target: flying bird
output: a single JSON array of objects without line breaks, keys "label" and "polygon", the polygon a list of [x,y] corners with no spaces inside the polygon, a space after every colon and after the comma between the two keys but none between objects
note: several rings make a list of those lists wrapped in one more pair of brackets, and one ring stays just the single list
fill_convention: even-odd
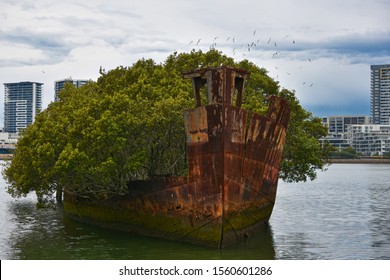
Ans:
[{"label": "flying bird", "polygon": [[256,33],[256,30],[254,30],[253,35],[254,37]]},{"label": "flying bird", "polygon": [[310,57],[309,59],[308,59],[310,63],[311,61]]},{"label": "flying bird", "polygon": [[312,87],[313,85],[313,83],[311,83],[309,87]]},{"label": "flying bird", "polygon": [[267,43],[268,45],[270,43],[271,39],[271,37],[270,37]]},{"label": "flying bird", "polygon": [[200,44],[201,39],[198,39],[196,46],[197,45],[198,47],[199,42]]}]

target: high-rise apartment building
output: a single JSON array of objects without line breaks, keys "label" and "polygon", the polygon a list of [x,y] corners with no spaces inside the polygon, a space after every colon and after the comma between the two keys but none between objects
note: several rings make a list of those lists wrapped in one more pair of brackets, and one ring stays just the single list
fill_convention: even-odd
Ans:
[{"label": "high-rise apartment building", "polygon": [[384,65],[371,65],[371,98],[370,102],[371,110],[371,114],[374,124],[390,124],[390,64],[386,64]]},{"label": "high-rise apartment building", "polygon": [[27,82],[11,83],[4,83],[5,88],[4,127],[4,131],[10,133],[18,133],[21,129],[25,129],[30,124],[34,122],[36,114],[40,112],[42,108],[42,93],[43,83],[33,82],[25,81]]},{"label": "high-rise apartment building", "polygon": [[87,80],[74,80],[70,78],[62,80],[56,81],[55,82],[54,88],[55,92],[55,101],[59,101],[59,97],[58,93],[65,87],[65,84],[69,83],[73,84],[77,89],[86,83],[87,83]]}]

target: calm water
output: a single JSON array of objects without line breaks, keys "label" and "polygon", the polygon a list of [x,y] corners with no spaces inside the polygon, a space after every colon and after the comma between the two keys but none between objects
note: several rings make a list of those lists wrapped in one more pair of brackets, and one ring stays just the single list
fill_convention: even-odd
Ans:
[{"label": "calm water", "polygon": [[0,259],[175,259],[356,259],[390,259],[390,165],[365,165],[361,164],[351,165],[331,165],[328,171],[320,173],[316,181],[307,183],[287,184],[280,182],[278,191],[277,200],[270,222],[269,229],[247,243],[220,250],[206,248],[105,230],[72,221],[65,217],[60,209],[36,209],[33,196],[17,200],[11,198],[5,191],[5,182],[0,178]]}]

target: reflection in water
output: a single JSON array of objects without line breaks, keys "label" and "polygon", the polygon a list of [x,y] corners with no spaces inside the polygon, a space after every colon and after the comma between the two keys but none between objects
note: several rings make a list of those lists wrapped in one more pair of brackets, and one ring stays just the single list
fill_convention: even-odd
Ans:
[{"label": "reflection in water", "polygon": [[10,205],[9,212],[13,217],[13,223],[15,226],[8,239],[8,246],[13,249],[11,250],[12,256],[9,256],[13,259],[40,259],[46,254],[48,254],[53,244],[60,246],[61,239],[60,239],[58,234],[64,226],[59,223],[59,220],[55,210],[51,209],[36,209],[34,201],[16,201]]},{"label": "reflection in water", "polygon": [[19,200],[12,200],[4,189],[5,183],[0,178],[0,259],[7,259],[149,259],[323,259],[390,259],[390,183],[390,165],[332,165],[327,172],[320,173],[318,179],[312,182],[293,184],[280,183],[275,207],[267,230],[245,243],[221,250],[207,248],[108,230],[76,222],[64,216],[61,208],[37,209],[33,197]]},{"label": "reflection in water", "polygon": [[320,257],[314,252],[309,251],[313,248],[317,248],[321,245],[316,243],[311,242],[309,236],[302,232],[293,232],[286,235],[279,236],[278,241],[279,258],[288,259],[301,259],[299,260],[307,259],[305,260],[312,259],[317,259]]},{"label": "reflection in water", "polygon": [[20,203],[14,202],[9,210],[14,216],[14,223],[18,226],[9,237],[9,246],[13,254],[8,258],[15,259],[135,259],[139,260],[146,259],[183,259],[187,260],[196,259],[274,259],[275,253],[273,246],[272,233],[270,227],[256,237],[241,244],[220,250],[207,248],[142,236],[108,230],[80,223],[72,220],[63,215],[61,208],[53,209],[36,209],[33,201]]}]

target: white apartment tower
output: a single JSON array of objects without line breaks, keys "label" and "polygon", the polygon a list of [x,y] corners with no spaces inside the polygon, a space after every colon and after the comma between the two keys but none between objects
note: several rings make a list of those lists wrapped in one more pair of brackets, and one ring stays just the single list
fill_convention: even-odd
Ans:
[{"label": "white apartment tower", "polygon": [[4,83],[5,89],[4,120],[4,131],[10,133],[17,133],[21,130],[26,128],[29,125],[34,122],[36,115],[42,110],[42,91],[43,83],[32,82],[26,81],[28,82],[10,83]]},{"label": "white apartment tower", "polygon": [[372,119],[374,124],[390,124],[390,64],[386,64],[382,65],[371,65],[371,98],[370,102]]}]

